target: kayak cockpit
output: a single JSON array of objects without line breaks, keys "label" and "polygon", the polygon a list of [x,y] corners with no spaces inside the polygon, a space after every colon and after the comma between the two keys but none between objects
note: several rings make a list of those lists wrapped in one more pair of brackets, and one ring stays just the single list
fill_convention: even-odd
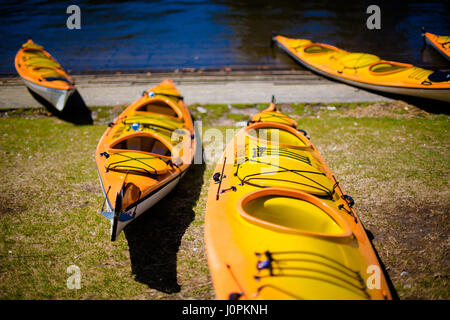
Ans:
[{"label": "kayak cockpit", "polygon": [[307,54],[314,55],[323,54],[327,54],[337,52],[339,49],[330,45],[315,43],[311,43],[306,45],[305,44],[303,51]]},{"label": "kayak cockpit", "polygon": [[162,156],[169,157],[171,156],[171,151],[169,147],[165,143],[153,136],[145,134],[146,135],[137,135],[135,134],[118,142],[111,146],[111,149],[115,150],[113,149],[140,151]]},{"label": "kayak cockpit", "polygon": [[350,227],[342,217],[331,207],[322,200],[308,193],[286,189],[270,188],[266,188],[252,192],[240,199],[238,206],[238,211],[243,218],[251,223],[270,229],[278,231],[319,237],[332,238],[346,238],[350,237],[352,233]]},{"label": "kayak cockpit", "polygon": [[155,176],[168,173],[169,168],[169,164],[171,160],[171,150],[167,144],[157,137],[147,134],[135,133],[124,138],[112,145],[110,148],[105,161],[105,167],[107,171],[114,171]]},{"label": "kayak cockpit", "polygon": [[300,146],[306,146],[306,143],[295,135],[286,130],[275,128],[267,127],[262,128],[251,129],[246,132],[251,137],[255,138],[261,141],[269,142],[278,144]]},{"label": "kayak cockpit", "polygon": [[311,145],[310,141],[302,134],[301,134],[295,129],[291,127],[281,124],[268,122],[261,122],[245,128],[245,134],[251,139],[257,140],[260,143],[265,143],[276,144],[281,145],[285,147],[299,148],[309,148]]},{"label": "kayak cockpit", "polygon": [[286,115],[283,114],[279,112],[273,111],[264,111],[257,114],[253,117],[251,121],[252,123],[263,122],[272,122],[281,123],[295,128],[297,124],[296,121]]},{"label": "kayak cockpit", "polygon": [[167,116],[173,118],[182,119],[182,113],[178,109],[171,101],[167,99],[157,98],[153,98],[146,102],[142,105],[138,106],[135,110],[135,112],[140,113],[149,113],[162,115]]},{"label": "kayak cockpit", "polygon": [[386,75],[395,73],[406,70],[407,69],[413,67],[410,65],[401,63],[386,61],[379,61],[369,66],[369,72],[374,75]]}]

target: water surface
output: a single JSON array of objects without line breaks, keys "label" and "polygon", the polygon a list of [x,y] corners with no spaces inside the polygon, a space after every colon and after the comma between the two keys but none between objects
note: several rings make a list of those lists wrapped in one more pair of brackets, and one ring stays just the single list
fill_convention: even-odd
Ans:
[{"label": "water surface", "polygon": [[[90,0],[65,2],[32,0],[22,4],[15,1],[2,1],[0,8],[1,26],[0,74],[14,74],[14,57],[20,45],[30,37],[36,42],[43,45],[71,72],[79,72],[169,70],[184,68],[220,68],[226,66],[234,68],[268,66],[276,68],[300,68],[292,59],[278,49],[269,47],[272,32],[291,36],[302,37],[337,46],[346,50],[372,53],[386,59],[437,69],[449,69],[449,63],[431,48],[423,48],[420,27],[425,25],[430,32],[441,34],[450,34],[450,5],[444,2],[412,1],[400,4],[393,1],[376,1],[381,9],[381,30],[368,30],[366,26],[366,9],[373,1],[292,1],[280,0],[254,1],[232,0],[200,1],[112,1]],[[81,30],[68,30],[66,26],[66,7],[71,4],[77,4],[81,9]]]}]

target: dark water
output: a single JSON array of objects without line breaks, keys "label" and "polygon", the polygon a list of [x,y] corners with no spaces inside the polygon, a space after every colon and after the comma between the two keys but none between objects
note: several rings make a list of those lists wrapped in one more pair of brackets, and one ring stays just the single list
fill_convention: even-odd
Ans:
[{"label": "dark water", "polygon": [[[386,59],[437,69],[449,69],[449,63],[431,48],[424,49],[420,31],[420,26],[426,26],[428,31],[439,34],[450,34],[450,2],[411,1],[400,3],[393,1],[287,1],[283,0],[251,1],[238,0],[206,1],[30,1],[22,3],[15,1],[2,1],[0,5],[0,38],[1,42],[0,59],[0,73],[7,74],[14,73],[14,57],[19,47],[29,37],[49,50],[65,68],[74,72],[166,70],[185,68],[255,67],[263,65],[284,68],[300,67],[278,49],[269,47],[272,32],[307,38],[320,42],[331,44],[347,50],[372,53]],[[375,2],[381,9],[381,30],[368,30],[366,26],[366,8]],[[66,26],[66,8],[71,4],[77,4],[81,9],[81,30],[68,30]]]}]

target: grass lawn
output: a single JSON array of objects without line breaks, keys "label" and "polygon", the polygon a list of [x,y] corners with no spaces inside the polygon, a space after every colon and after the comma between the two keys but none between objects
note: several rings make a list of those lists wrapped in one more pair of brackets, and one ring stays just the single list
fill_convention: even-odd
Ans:
[{"label": "grass lawn", "polygon": [[[148,212],[129,225],[114,244],[109,241],[109,222],[98,213],[103,201],[94,159],[96,146],[109,121],[124,107],[92,107],[95,123],[91,126],[76,126],[51,117],[43,109],[0,112],[0,299],[213,299],[214,295],[203,246],[203,226],[206,195],[214,164],[193,165],[176,189]],[[365,225],[375,236],[374,245],[401,299],[449,299],[449,219],[450,129],[449,116],[430,114],[403,102],[385,103],[317,104],[281,104],[281,109],[297,119],[301,128],[306,130],[346,192],[356,200],[355,210]],[[190,107],[195,119],[204,121],[203,130],[214,126],[225,130],[267,105],[194,105]],[[81,290],[67,289],[67,267],[77,265],[81,272]]]}]

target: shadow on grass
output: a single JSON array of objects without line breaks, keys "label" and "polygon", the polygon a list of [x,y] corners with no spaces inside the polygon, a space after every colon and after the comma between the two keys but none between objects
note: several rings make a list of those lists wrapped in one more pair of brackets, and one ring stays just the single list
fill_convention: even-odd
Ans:
[{"label": "shadow on grass", "polygon": [[206,166],[202,164],[193,164],[174,190],[148,211],[143,214],[124,229],[125,236],[128,242],[132,269],[136,281],[143,283],[152,288],[169,294],[179,292],[181,288],[177,281],[177,253],[181,243],[181,239],[190,223],[194,220],[195,214],[193,209],[200,195],[203,179],[203,173]]},{"label": "shadow on grass", "polygon": [[[301,70],[310,70],[312,73],[336,83],[345,84],[361,90],[396,100],[402,100],[423,110],[429,113],[438,114],[442,114],[449,115],[450,111],[448,107],[448,102],[440,101],[436,100],[417,97],[398,94],[384,92],[370,89],[366,88],[362,88],[354,85],[348,84],[342,81],[337,80],[328,76],[325,76],[313,70],[306,68],[302,65],[295,59],[289,55],[290,59],[298,65]],[[271,41],[272,50],[279,50],[274,48],[273,41]]]},{"label": "shadow on grass", "polygon": [[91,111],[86,105],[84,101],[78,91],[77,89],[71,94],[67,100],[63,111],[58,110],[50,103],[45,99],[31,90],[27,88],[31,95],[51,113],[55,116],[65,121],[70,122],[77,125],[88,125],[93,124],[93,120],[91,116]]},{"label": "shadow on grass", "polygon": [[[362,88],[355,86],[352,87],[365,91],[394,100],[401,100],[407,103],[415,106],[429,113],[436,114],[442,114],[449,115],[450,111],[448,107],[448,102],[441,101],[430,99],[423,98],[404,95],[373,90],[372,89]],[[336,83],[342,83],[347,84],[328,77],[326,78]]]},{"label": "shadow on grass", "polygon": [[[362,88],[355,86],[352,87],[365,91],[394,100],[401,100],[407,103],[415,106],[429,113],[436,114],[442,114],[449,115],[450,111],[448,107],[449,103],[447,102],[430,99],[423,98],[404,95],[384,92],[365,88]],[[327,78],[327,79],[337,83],[343,83],[331,78]]]},{"label": "shadow on grass", "polygon": [[436,114],[442,114],[449,115],[450,111],[448,105],[450,104],[447,102],[415,97],[388,93],[371,90],[365,89],[361,89],[372,93],[387,97],[388,98],[396,100],[401,100],[407,103],[415,106],[429,113]]}]

